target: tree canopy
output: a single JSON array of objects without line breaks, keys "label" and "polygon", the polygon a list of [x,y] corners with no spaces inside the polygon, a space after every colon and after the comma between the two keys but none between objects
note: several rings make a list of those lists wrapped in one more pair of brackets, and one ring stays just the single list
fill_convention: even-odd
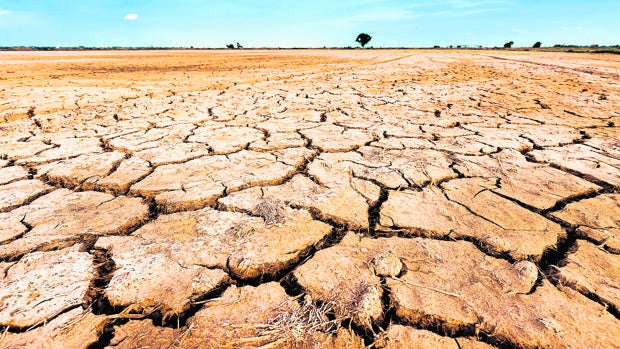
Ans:
[{"label": "tree canopy", "polygon": [[355,41],[358,42],[363,48],[372,38],[371,36],[365,33],[360,33],[357,37]]},{"label": "tree canopy", "polygon": [[538,42],[536,42],[533,46],[533,48],[540,48],[542,44],[539,40]]},{"label": "tree canopy", "polygon": [[514,43],[513,41],[510,41],[504,44],[504,48],[511,48]]}]

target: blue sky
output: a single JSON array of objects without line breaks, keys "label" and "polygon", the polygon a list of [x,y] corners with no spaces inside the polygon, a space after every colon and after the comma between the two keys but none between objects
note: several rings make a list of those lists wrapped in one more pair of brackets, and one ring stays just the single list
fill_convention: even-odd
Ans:
[{"label": "blue sky", "polygon": [[174,46],[223,47],[227,43],[239,42],[246,47],[295,47],[354,46],[357,33],[368,32],[373,38],[369,46],[382,47],[402,46],[413,47],[460,45],[502,46],[506,41],[514,41],[516,46],[530,46],[538,40],[545,46],[573,43],[583,45],[597,44],[614,45],[620,44],[620,0],[598,0],[586,1],[564,0],[425,0],[411,1],[389,0],[325,0],[303,1],[267,0],[149,0],[0,0],[0,46],[30,45],[49,46]]}]

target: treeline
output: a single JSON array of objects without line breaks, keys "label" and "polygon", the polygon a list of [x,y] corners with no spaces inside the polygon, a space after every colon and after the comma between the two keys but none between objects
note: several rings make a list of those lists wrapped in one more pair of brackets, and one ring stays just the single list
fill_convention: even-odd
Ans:
[{"label": "treeline", "polygon": [[[218,50],[223,48],[185,47],[156,47],[152,46],[144,47],[123,47],[119,46],[105,47],[91,47],[87,46],[67,47],[39,46],[0,46],[0,51],[97,51],[120,50],[214,50]],[[590,45],[586,46],[566,44],[557,44],[549,47],[543,47],[544,50],[554,51],[575,52],[610,53],[620,53],[620,45],[605,46],[595,45]],[[290,48],[276,47],[248,48],[251,49],[271,50],[286,49],[329,49],[333,50],[344,49],[355,49],[349,45],[348,47],[338,47],[306,48],[300,47]],[[503,47],[485,47],[478,45],[475,46],[461,45],[441,47],[439,45],[431,47],[435,49],[443,49],[441,48],[451,49],[455,48],[460,49],[500,49]],[[413,47],[386,47],[378,49],[427,49],[424,47],[415,48]],[[529,47],[524,47],[512,48],[511,42],[504,44],[504,48],[509,48],[515,50],[527,50]],[[228,43],[225,48],[234,49],[239,49],[244,47],[240,45],[236,46]],[[537,48],[541,48],[538,42],[532,47]]]},{"label": "treeline", "polygon": [[155,47],[151,46],[145,47],[123,47],[119,46],[105,47],[91,47],[87,46],[67,47],[39,46],[3,46],[5,47],[0,47],[0,51],[78,51],[117,50],[185,50],[206,49],[208,48],[180,47]]}]

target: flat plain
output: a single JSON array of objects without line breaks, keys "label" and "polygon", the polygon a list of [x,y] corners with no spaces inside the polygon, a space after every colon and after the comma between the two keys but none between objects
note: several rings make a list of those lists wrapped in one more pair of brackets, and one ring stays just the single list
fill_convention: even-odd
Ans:
[{"label": "flat plain", "polygon": [[203,50],[179,51],[0,52],[0,347],[7,348],[512,348],[619,348],[620,332],[620,55],[484,50]]}]

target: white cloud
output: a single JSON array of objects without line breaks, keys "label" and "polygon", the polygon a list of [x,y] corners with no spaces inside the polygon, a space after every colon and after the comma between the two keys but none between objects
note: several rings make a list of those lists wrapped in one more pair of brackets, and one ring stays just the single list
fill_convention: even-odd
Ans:
[{"label": "white cloud", "polygon": [[130,14],[128,14],[125,16],[124,17],[125,20],[137,20],[139,16],[137,15],[139,14],[132,13]]},{"label": "white cloud", "polygon": [[0,15],[4,15],[12,13],[10,12],[12,11],[5,10],[0,10]]}]

